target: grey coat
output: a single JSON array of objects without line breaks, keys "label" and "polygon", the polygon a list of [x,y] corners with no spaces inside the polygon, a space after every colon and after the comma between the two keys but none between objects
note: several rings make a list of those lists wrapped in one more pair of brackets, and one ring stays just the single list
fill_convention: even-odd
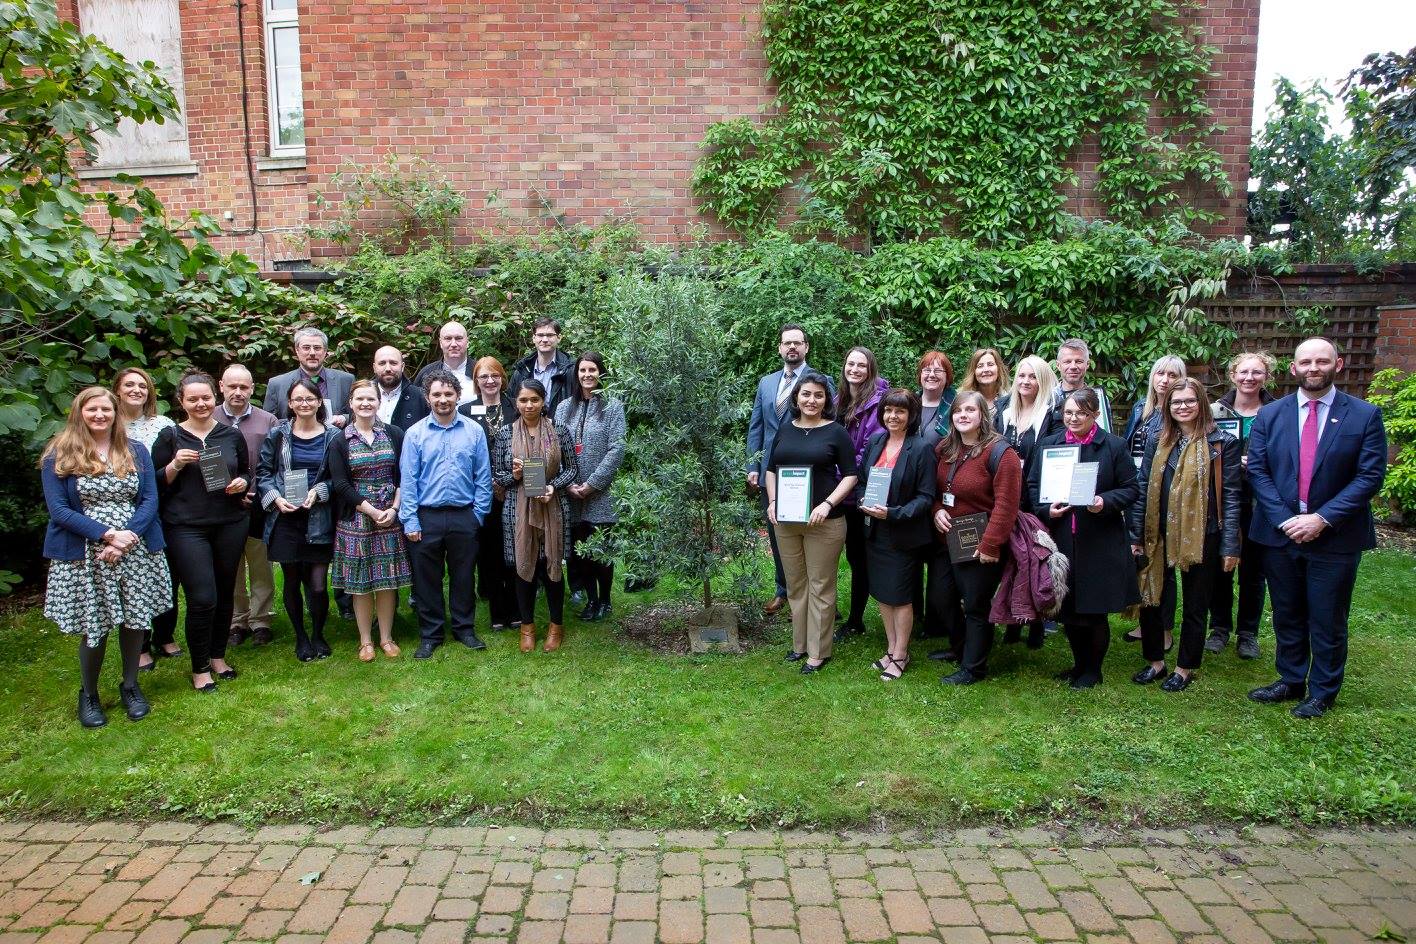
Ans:
[{"label": "grey coat", "polygon": [[618,521],[614,501],[608,491],[624,458],[626,437],[626,419],[621,401],[597,395],[593,401],[587,402],[574,398],[563,400],[557,407],[555,421],[557,428],[568,431],[579,450],[577,457],[578,473],[572,484],[588,484],[595,492],[584,501],[570,497],[573,522],[589,521],[600,525]]},{"label": "grey coat", "polygon": [[[520,484],[512,474],[512,438],[514,424],[504,426],[497,435],[492,447],[492,473],[494,483],[502,486],[506,492],[502,515],[504,560],[508,566],[515,567],[515,543],[516,507]],[[574,447],[569,431],[557,424],[557,437],[561,452],[559,474],[547,481],[555,490],[555,498],[560,504],[563,527],[563,552],[568,555],[573,545],[571,533],[571,517],[566,486],[575,481],[578,469]]]}]

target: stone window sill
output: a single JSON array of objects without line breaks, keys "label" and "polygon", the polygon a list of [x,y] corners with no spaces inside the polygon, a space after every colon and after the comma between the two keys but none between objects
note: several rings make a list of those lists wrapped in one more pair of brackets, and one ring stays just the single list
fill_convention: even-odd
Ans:
[{"label": "stone window sill", "polygon": [[198,165],[194,162],[184,162],[180,163],[147,165],[136,164],[121,166],[89,167],[76,169],[76,176],[83,180],[112,178],[122,174],[141,178],[167,176],[194,175],[198,173]]}]

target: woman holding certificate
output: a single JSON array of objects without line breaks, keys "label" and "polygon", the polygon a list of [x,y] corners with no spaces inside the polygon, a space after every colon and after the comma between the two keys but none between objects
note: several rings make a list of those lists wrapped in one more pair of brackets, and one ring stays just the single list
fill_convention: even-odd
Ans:
[{"label": "woman holding certificate", "polygon": [[791,422],[781,425],[766,464],[767,515],[776,532],[787,587],[793,626],[793,646],[785,660],[802,663],[802,675],[819,671],[832,657],[832,622],[836,608],[838,563],[847,533],[842,503],[858,483],[855,445],[842,425],[834,421],[835,413],[824,375],[810,371],[799,381],[790,409]]},{"label": "woman holding certificate", "polygon": [[[329,446],[341,432],[325,425],[325,406],[318,387],[311,380],[303,378],[292,384],[288,393],[288,418],[273,427],[262,444],[257,477],[257,493],[267,514],[264,537],[270,562],[281,564],[283,579],[283,603],[296,637],[296,654],[301,663],[329,657],[333,653],[323,634],[329,608],[327,577],[333,554],[334,528],[330,502]],[[306,633],[304,613],[308,606],[311,632]]]},{"label": "woman holding certificate", "polygon": [[543,652],[556,651],[563,643],[564,563],[572,546],[571,517],[567,487],[577,478],[578,463],[573,441],[567,428],[559,428],[543,413],[547,390],[538,380],[524,379],[514,382],[512,393],[519,416],[511,425],[502,428],[495,441],[491,455],[493,482],[505,490],[503,513],[503,551],[506,563],[515,570],[516,593],[520,617],[520,651],[530,653],[536,646],[535,603],[538,584],[545,588],[550,617]]},{"label": "woman holding certificate", "polygon": [[213,677],[235,679],[237,673],[224,660],[234,602],[235,579],[249,529],[249,512],[243,501],[251,475],[251,464],[245,439],[236,428],[217,423],[213,416],[218,397],[216,380],[203,373],[189,373],[179,381],[176,396],[185,420],[161,431],[154,443],[152,457],[157,474],[161,518],[167,545],[168,562],[186,596],[185,631],[194,689],[213,693],[217,687]]},{"label": "woman holding certificate", "polygon": [[930,589],[939,612],[963,615],[962,641],[957,628],[951,635],[956,646],[961,642],[959,669],[941,680],[948,685],[970,685],[986,678],[988,670],[987,660],[994,641],[994,626],[988,615],[1001,578],[1001,557],[1016,519],[1023,481],[1019,456],[993,427],[989,401],[978,390],[960,391],[950,409],[951,431],[936,449],[935,475],[938,494],[933,504],[933,522],[937,537]]},{"label": "woman holding certificate", "polygon": [[1260,408],[1275,399],[1267,388],[1276,368],[1275,358],[1267,352],[1248,352],[1237,355],[1229,362],[1228,372],[1233,388],[1212,405],[1212,412],[1218,425],[1239,437],[1241,457],[1241,490],[1240,521],[1242,548],[1237,572],[1239,589],[1237,620],[1235,614],[1234,573],[1221,573],[1217,578],[1210,609],[1210,634],[1205,646],[1207,652],[1218,653],[1226,648],[1232,631],[1237,630],[1237,654],[1244,659],[1255,659],[1260,655],[1257,637],[1264,604],[1266,585],[1263,570],[1263,546],[1248,539],[1253,500],[1247,474],[1247,442],[1249,429]]},{"label": "woman holding certificate", "polygon": [[[1139,475],[1140,498],[1129,511],[1133,555],[1142,560],[1140,629],[1143,655],[1149,664],[1132,677],[1138,685],[1164,679],[1161,690],[1178,693],[1189,686],[1201,661],[1210,601],[1215,582],[1238,566],[1241,549],[1240,524],[1241,465],[1238,439],[1216,428],[1202,383],[1186,378],[1172,387],[1163,403],[1163,420],[1159,435],[1149,440]],[[1180,570],[1184,606],[1176,671],[1167,675],[1163,634],[1175,625],[1175,570]]]},{"label": "woman holding certificate", "polygon": [[870,592],[879,604],[887,642],[887,652],[872,666],[880,671],[882,681],[897,681],[909,664],[909,646],[914,614],[913,597],[920,580],[925,552],[932,543],[930,513],[935,493],[933,452],[921,436],[911,435],[920,418],[920,399],[910,390],[899,388],[889,390],[881,400],[878,419],[885,430],[873,436],[867,445],[856,490],[857,505],[864,516]]},{"label": "woman holding certificate", "polygon": [[1108,616],[1141,602],[1125,515],[1138,497],[1136,470],[1123,439],[1102,429],[1096,420],[1101,410],[1097,393],[1087,386],[1067,393],[1061,405],[1065,431],[1041,439],[1028,475],[1028,496],[1035,513],[1047,524],[1054,540],[1071,564],[1067,592],[1058,616],[1073,651],[1074,666],[1057,677],[1077,689],[1088,689],[1102,683],[1102,663],[1110,642]]}]

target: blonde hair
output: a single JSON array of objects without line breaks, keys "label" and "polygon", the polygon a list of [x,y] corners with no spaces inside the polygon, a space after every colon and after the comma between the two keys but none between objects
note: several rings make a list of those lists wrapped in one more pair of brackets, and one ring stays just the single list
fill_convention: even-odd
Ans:
[{"label": "blonde hair", "polygon": [[[1036,435],[1040,435],[1042,427],[1052,409],[1052,401],[1058,382],[1052,367],[1040,356],[1030,355],[1023,358],[1015,369],[1008,403],[1002,415],[1005,427],[1011,425],[1020,433],[1030,427]],[[1017,388],[1019,374],[1025,369],[1031,369],[1037,379],[1038,389],[1032,405],[1024,410]]]},{"label": "blonde hair", "polygon": [[[111,390],[100,386],[90,386],[80,391],[73,399],[64,428],[47,444],[40,458],[41,467],[52,457],[55,474],[61,477],[72,476],[94,476],[102,474],[109,469],[118,477],[125,477],[137,470],[125,427],[120,418],[118,400]],[[90,401],[100,397],[107,398],[114,410],[114,419],[111,427],[108,463],[99,456],[98,449],[82,415],[83,409]]]},{"label": "blonde hair", "polygon": [[1178,372],[1177,382],[1188,377],[1187,368],[1183,359],[1175,355],[1163,355],[1155,361],[1147,378],[1147,390],[1142,413],[1142,419],[1148,419],[1159,405],[1159,398],[1155,391],[1153,382],[1155,374],[1163,369]]},{"label": "blonde hair", "polygon": [[[936,456],[943,461],[952,462],[962,461],[978,451],[986,449],[1001,436],[992,424],[993,414],[991,403],[984,395],[976,390],[959,391],[949,410],[949,432],[939,443],[936,449]],[[962,436],[952,422],[953,415],[966,402],[975,402],[979,408],[980,416],[979,440],[972,450],[965,447]]]},{"label": "blonde hair", "polygon": [[[971,356],[959,386],[959,392],[976,391],[982,394],[991,402],[1010,388],[1010,378],[1002,355],[997,349],[992,347],[975,350]],[[998,378],[995,384],[995,390],[991,396],[976,385],[975,370],[980,360],[987,355],[991,355],[997,366]]]},{"label": "blonde hair", "polygon": [[142,409],[142,417],[150,419],[156,415],[156,388],[151,376],[142,367],[128,367],[119,371],[115,376],[111,385],[111,390],[116,396],[120,391],[120,387],[125,377],[131,374],[139,375],[144,381],[147,387],[147,396]]},{"label": "blonde hair", "polygon": [[1226,368],[1226,376],[1232,380],[1235,373],[1245,360],[1252,359],[1257,359],[1263,364],[1266,372],[1266,377],[1264,386],[1268,386],[1274,379],[1277,368],[1276,358],[1270,353],[1266,351],[1248,351],[1236,354],[1229,361]]}]

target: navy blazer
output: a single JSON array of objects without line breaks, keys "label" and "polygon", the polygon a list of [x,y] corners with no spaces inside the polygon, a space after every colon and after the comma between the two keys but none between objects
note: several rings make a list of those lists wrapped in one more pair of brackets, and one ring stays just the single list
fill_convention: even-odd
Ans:
[{"label": "navy blazer", "polygon": [[[771,454],[777,432],[782,421],[790,415],[790,407],[779,413],[776,408],[777,391],[782,379],[783,368],[761,378],[757,386],[748,428],[747,445],[749,460],[746,472],[758,472],[760,477],[764,480],[768,458]],[[827,375],[828,397],[834,402],[836,394],[833,380]],[[798,386],[802,374],[800,370],[796,373]],[[807,368],[816,373],[820,373],[808,364]]]},{"label": "navy blazer", "polygon": [[[1328,415],[1326,427],[1320,439],[1309,493],[1308,512],[1320,514],[1330,525],[1316,539],[1300,547],[1316,553],[1358,553],[1376,546],[1370,503],[1381,487],[1386,469],[1387,439],[1379,408],[1338,390]],[[1263,546],[1282,547],[1291,541],[1278,527],[1298,512],[1299,435],[1298,396],[1295,392],[1262,407],[1251,426],[1247,472],[1256,503],[1248,537]]]},{"label": "navy blazer", "polygon": [[[43,491],[50,516],[43,544],[43,557],[56,560],[83,560],[86,555],[88,541],[100,541],[110,527],[84,514],[76,476],[58,476],[54,470],[54,457],[45,458],[41,471]],[[129,445],[139,476],[138,500],[132,516],[121,530],[129,530],[139,535],[150,552],[162,552],[166,545],[158,515],[158,499],[154,469],[148,450],[139,443],[130,441]]]}]

